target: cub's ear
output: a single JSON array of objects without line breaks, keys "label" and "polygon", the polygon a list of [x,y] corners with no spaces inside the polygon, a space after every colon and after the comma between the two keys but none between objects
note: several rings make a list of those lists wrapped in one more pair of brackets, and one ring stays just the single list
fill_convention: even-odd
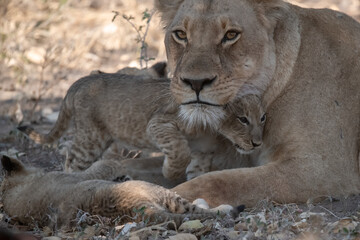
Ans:
[{"label": "cub's ear", "polygon": [[164,24],[165,24],[165,28],[171,23],[179,7],[182,3],[185,0],[155,0],[154,3],[155,8],[161,15],[161,19]]},{"label": "cub's ear", "polygon": [[3,155],[1,159],[1,162],[4,170],[8,173],[18,172],[23,170],[25,168],[23,164],[18,160],[14,158],[11,158],[7,156]]},{"label": "cub's ear", "polygon": [[163,78],[167,77],[167,63],[165,62],[159,62],[155,64],[150,67],[155,71],[159,78]]}]

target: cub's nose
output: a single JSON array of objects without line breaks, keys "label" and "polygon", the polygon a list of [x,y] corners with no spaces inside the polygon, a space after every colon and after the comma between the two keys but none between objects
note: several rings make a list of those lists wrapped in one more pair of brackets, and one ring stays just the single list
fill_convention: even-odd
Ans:
[{"label": "cub's nose", "polygon": [[203,88],[204,86],[209,85],[210,85],[215,81],[216,77],[211,78],[197,79],[181,78],[181,79],[185,84],[190,86],[192,90],[194,90],[195,91],[197,96],[199,96],[200,92]]},{"label": "cub's nose", "polygon": [[258,147],[262,145],[262,142],[260,141],[252,140],[251,142],[254,148]]}]

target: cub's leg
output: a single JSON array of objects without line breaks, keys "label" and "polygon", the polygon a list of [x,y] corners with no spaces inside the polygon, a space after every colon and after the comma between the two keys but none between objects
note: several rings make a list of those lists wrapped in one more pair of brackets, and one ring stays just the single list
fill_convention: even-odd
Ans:
[{"label": "cub's leg", "polygon": [[190,180],[196,177],[206,173],[210,171],[211,170],[212,162],[214,154],[212,153],[192,152],[191,157],[191,161],[186,170],[186,176],[187,180]]},{"label": "cub's leg", "polygon": [[182,177],[184,174],[187,166],[190,162],[191,158],[191,151],[188,145],[188,141],[179,129],[173,115],[161,114],[163,115],[155,115],[149,122],[147,128],[147,132],[148,136],[152,139],[165,155],[165,159],[163,164],[162,171],[164,176],[169,179],[176,179]]},{"label": "cub's leg", "polygon": [[161,172],[161,168],[163,164],[164,157],[155,157],[151,158],[143,158],[127,159],[121,161],[122,169],[117,171],[119,175],[129,175],[132,179],[136,180],[140,180],[150,182],[168,188],[174,187],[179,184],[185,181],[185,177],[179,179],[173,180],[166,179]]},{"label": "cub's leg", "polygon": [[95,128],[84,129],[84,127],[80,127],[82,128],[76,130],[76,134],[75,139],[69,151],[69,153],[65,162],[65,171],[68,172],[81,171],[86,169],[91,166],[91,164],[99,159],[102,155],[105,150],[111,145],[112,141],[112,137],[107,132],[103,132]]}]

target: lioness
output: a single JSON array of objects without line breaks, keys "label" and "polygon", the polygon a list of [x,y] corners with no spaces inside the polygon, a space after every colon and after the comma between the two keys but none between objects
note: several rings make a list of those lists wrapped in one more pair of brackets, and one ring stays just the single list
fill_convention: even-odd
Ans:
[{"label": "lioness", "polygon": [[[249,86],[255,87],[263,97],[268,119],[264,132],[263,146],[260,151],[259,160],[261,166],[250,168],[241,168],[208,173],[175,187],[174,190],[187,199],[203,198],[213,206],[223,202],[229,202],[234,205],[244,202],[250,206],[267,197],[275,201],[285,203],[306,201],[310,198],[322,195],[336,195],[360,192],[360,46],[360,24],[345,14],[327,9],[304,9],[279,0],[155,0],[156,6],[162,17],[166,32],[165,41],[169,67],[174,76],[171,82],[171,93],[181,107],[181,111],[187,122],[199,126],[205,124],[200,119],[207,119],[206,125],[216,125],[223,116],[222,107],[232,101],[240,93],[246,94]],[[137,172],[136,165],[140,160],[128,161],[126,166],[128,175]],[[238,155],[228,155],[224,152],[217,152],[226,161],[238,162]],[[153,161],[147,159],[149,169]]]},{"label": "lioness", "polygon": [[[138,181],[129,181],[121,183],[112,182],[120,177],[117,173],[121,167],[121,162],[108,160],[95,162],[91,167],[84,171],[75,173],[53,172],[45,173],[42,169],[27,168],[18,160],[2,155],[1,161],[5,174],[1,187],[4,210],[13,219],[25,224],[37,224],[41,226],[56,224],[60,226],[68,226],[74,218],[78,210],[82,210],[91,214],[114,218],[121,217],[122,221],[132,220],[139,221],[143,217],[148,218],[152,221],[162,221],[173,218],[178,225],[186,216],[190,219],[197,218],[216,217],[219,209],[229,210],[225,206],[211,210],[203,209],[191,204],[172,191],[150,183]],[[145,217],[134,211],[134,207],[139,210],[144,209]],[[231,210],[234,215],[238,209]]]},{"label": "lioness", "polygon": [[[50,143],[60,138],[68,127],[70,120],[74,119],[76,131],[73,143],[65,163],[65,170],[69,172],[83,170],[87,168],[95,161],[100,158],[106,149],[115,142],[143,149],[157,150],[157,146],[165,155],[165,160],[163,166],[163,175],[170,179],[179,178],[185,174],[185,170],[191,160],[191,152],[197,150],[195,142],[205,138],[213,138],[216,143],[217,136],[214,131],[206,132],[205,128],[199,129],[183,124],[179,120],[178,105],[174,104],[173,100],[169,95],[169,89],[170,81],[166,78],[158,79],[145,75],[139,75],[109,74],[103,73],[89,75],[75,82],[68,91],[63,101],[57,122],[51,131],[47,134],[40,134],[27,127],[20,127],[19,130],[24,131],[32,139],[40,143]],[[259,148],[262,142],[262,132],[265,121],[265,113],[258,95],[248,95],[240,98],[224,107],[224,118],[217,131],[230,140],[238,150],[247,153]],[[210,143],[201,145],[201,152],[205,146],[207,152],[216,151],[217,144]],[[189,139],[193,142],[191,147],[188,143]],[[195,175],[201,175],[197,171]]]}]

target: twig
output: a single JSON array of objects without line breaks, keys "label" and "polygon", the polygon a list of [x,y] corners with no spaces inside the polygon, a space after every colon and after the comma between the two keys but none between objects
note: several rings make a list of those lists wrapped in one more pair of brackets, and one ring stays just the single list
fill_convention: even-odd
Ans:
[{"label": "twig", "polygon": [[333,216],[337,218],[338,219],[342,219],[336,215],[332,212],[326,208],[322,206],[318,206],[323,209],[329,213]]},{"label": "twig", "polygon": [[[145,32],[143,35],[142,45],[141,52],[142,53],[145,55],[143,56],[145,61],[146,67],[146,68],[148,67],[148,63],[149,59],[147,54],[147,50],[146,39],[148,32],[151,20],[155,12],[153,9],[152,11],[148,17],[146,18],[148,19],[147,22]],[[143,48],[145,49],[143,52]]]},{"label": "twig", "polygon": [[[139,58],[140,67],[143,68],[143,61],[145,61],[145,68],[149,67],[148,66],[148,62],[154,58],[148,58],[146,39],[153,14],[154,15],[155,11],[153,10],[149,13],[148,14],[147,10],[143,12],[143,20],[147,19],[146,23],[146,27],[144,33],[142,30],[143,26],[142,25],[138,26],[131,21],[135,18],[134,17],[125,15],[126,14],[122,14],[123,19],[125,19],[137,33],[137,40],[138,44],[139,42],[141,43],[140,52],[140,60]],[[113,21],[121,14],[117,11],[112,11],[114,14],[112,21]]]}]

